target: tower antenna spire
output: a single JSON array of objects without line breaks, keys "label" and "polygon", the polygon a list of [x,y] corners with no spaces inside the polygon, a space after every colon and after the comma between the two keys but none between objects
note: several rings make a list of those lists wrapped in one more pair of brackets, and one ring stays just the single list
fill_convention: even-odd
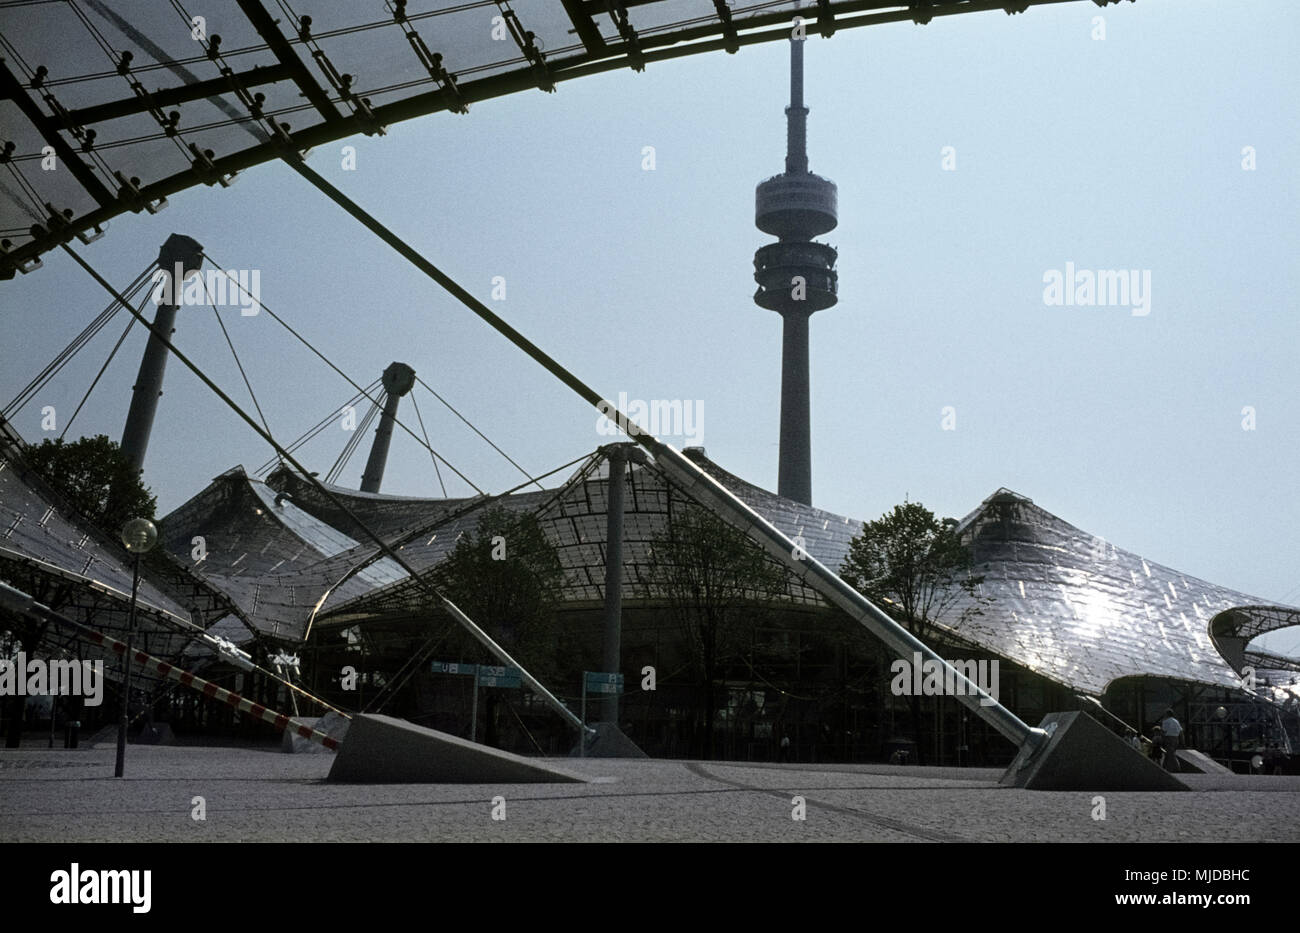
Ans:
[{"label": "tower antenna spire", "polygon": [[786,108],[787,122],[787,141],[786,174],[804,173],[808,171],[808,162],[806,148],[806,130],[808,110],[803,104],[803,39],[791,38],[790,76],[790,105]]}]

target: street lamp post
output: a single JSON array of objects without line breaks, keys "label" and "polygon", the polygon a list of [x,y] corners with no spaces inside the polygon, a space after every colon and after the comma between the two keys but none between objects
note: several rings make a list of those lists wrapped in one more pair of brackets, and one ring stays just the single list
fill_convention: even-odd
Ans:
[{"label": "street lamp post", "polygon": [[157,528],[149,519],[137,518],[129,521],[122,527],[121,538],[126,548],[133,556],[133,575],[126,641],[116,756],[115,777],[123,777],[129,718],[129,701],[131,681],[131,658],[135,628],[137,595],[139,582],[139,569],[141,556],[153,548],[157,540]]}]

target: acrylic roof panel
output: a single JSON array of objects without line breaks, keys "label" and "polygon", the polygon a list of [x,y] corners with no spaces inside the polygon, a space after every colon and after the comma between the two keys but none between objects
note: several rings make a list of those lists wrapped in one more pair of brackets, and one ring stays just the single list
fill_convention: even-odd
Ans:
[{"label": "acrylic roof panel", "polygon": [[[794,12],[802,10],[812,34],[896,21],[928,22],[935,17],[990,10],[969,0],[938,0],[915,10],[911,3],[829,0],[812,7],[794,0],[635,0],[610,4],[597,0],[391,0],[382,3],[329,0],[210,0],[189,7],[167,0],[0,3],[0,105],[4,142],[14,143],[0,167],[0,237],[10,242],[0,260],[0,279],[37,267],[41,255],[72,236],[91,237],[121,212],[159,209],[168,196],[198,184],[223,184],[238,171],[360,133],[375,134],[394,123],[511,93],[551,90],[566,80],[614,69],[643,70],[647,63],[788,38]],[[62,171],[42,171],[45,145],[53,146]],[[1019,0],[1018,7],[1082,0]],[[745,80],[743,65],[736,66],[737,87]]]},{"label": "acrylic roof panel", "polygon": [[[497,507],[521,514],[536,514],[546,535],[556,545],[563,565],[573,561],[569,545],[579,544],[594,530],[574,530],[574,515],[562,516],[560,528],[553,527],[546,519],[556,505],[572,495],[587,496],[592,483],[583,481],[598,472],[602,459],[594,454],[558,489],[522,492],[493,501],[393,498],[388,509],[374,510],[384,497],[331,487],[330,492],[345,502],[354,515],[374,529],[372,520],[385,521],[399,533],[384,537],[419,574],[436,567],[454,548],[463,535],[475,531],[487,507]],[[429,596],[423,585],[408,578],[375,592],[320,614],[334,624],[386,613],[406,611],[429,604]],[[298,477],[285,471],[274,478],[280,483],[302,490],[303,501],[324,507],[322,514],[339,515],[341,510]],[[571,600],[577,597],[566,591],[560,599]],[[602,543],[604,522],[599,520]],[[603,552],[595,557],[603,562]]]},{"label": "acrylic roof panel", "polygon": [[[474,531],[482,515],[481,500],[450,500],[378,495],[330,486],[328,497],[292,471],[278,470],[269,481],[291,498],[277,512],[246,492],[242,525],[250,525],[248,542],[229,550],[242,567],[251,564],[264,571],[284,550],[271,548],[281,533],[286,507],[300,508],[324,524],[346,528],[358,538],[366,538],[356,521],[361,521],[399,550],[404,560],[420,573],[438,566],[465,533]],[[359,566],[376,552],[363,546],[324,565],[311,558],[293,561],[264,576],[242,574],[243,579],[225,579],[237,569],[220,563],[208,568],[209,580],[233,598],[258,625],[274,625],[278,635],[287,636],[296,627],[302,632],[309,617],[331,625],[409,609],[429,602],[422,585],[401,575],[378,587],[336,586],[349,559]],[[558,489],[517,493],[493,503],[514,511],[535,514],[565,569],[559,599],[570,606],[603,600],[608,469],[604,456],[595,453]],[[682,509],[685,501],[655,465],[630,467],[625,495],[623,586],[626,600],[653,598],[650,567],[651,542],[667,528],[671,509]],[[809,553],[837,568],[862,523],[778,497],[730,474],[696,451],[687,452],[697,463],[790,536],[800,538]],[[172,547],[179,553],[189,547],[190,533],[209,526],[227,534],[231,525],[216,526],[216,494],[211,487],[167,519],[168,532],[177,521],[183,527]],[[793,578],[786,597],[795,603],[821,604],[820,595]],[[259,488],[237,470],[223,476],[242,490]],[[317,610],[315,602],[329,590],[329,597]],[[230,523],[230,506],[218,510]]]},{"label": "acrylic roof panel", "polygon": [[785,498],[754,485],[728,472],[694,449],[688,448],[684,453],[703,470],[723,485],[738,498],[765,518],[792,540],[803,538],[802,546],[808,554],[837,573],[849,549],[849,541],[862,531],[862,521],[829,512]]},{"label": "acrylic roof panel", "polygon": [[[570,604],[603,600],[608,475],[604,468],[586,482],[573,484],[538,516],[550,539],[556,546],[566,571],[563,599]],[[655,598],[650,569],[652,543],[668,529],[672,513],[686,505],[684,496],[654,464],[643,466],[632,465],[625,489],[625,508],[622,586],[625,600]],[[794,502],[786,512],[771,507],[777,499],[723,471],[706,458],[692,453],[698,462],[738,496],[761,500],[767,511],[756,505],[769,520],[800,528],[823,525],[818,511]],[[792,579],[787,597],[796,602],[818,603],[821,598]],[[809,539],[809,552],[827,552],[826,539]]]},{"label": "acrylic roof panel", "polygon": [[311,618],[322,601],[346,599],[373,590],[373,585],[355,576],[349,576],[350,562],[340,560],[332,568],[320,567],[318,573],[273,574],[262,576],[207,574],[205,580],[224,594],[243,611],[258,632],[286,642],[297,642],[304,638]]},{"label": "acrylic roof panel", "polygon": [[374,545],[363,545],[305,511],[260,482],[251,479],[238,467],[218,476],[210,486],[163,520],[162,544],[180,559],[192,559],[194,537],[203,537],[203,559],[194,564],[196,572],[240,607],[257,631],[288,641],[300,639],[317,608],[353,598],[407,576],[394,562],[384,557],[356,569],[375,553]]},{"label": "acrylic roof panel", "polygon": [[387,540],[399,537],[433,521],[439,514],[450,514],[473,500],[467,499],[441,499],[397,496],[362,492],[340,486],[325,484],[330,496],[323,495],[316,487],[299,475],[285,468],[278,468],[268,476],[267,485],[290,496],[292,502],[328,524],[343,531],[354,540],[368,540],[365,531],[357,521]]},{"label": "acrylic roof panel", "polygon": [[1300,698],[1300,658],[1287,657],[1250,645],[1261,635],[1300,624],[1300,609],[1284,606],[1237,605],[1212,617],[1209,627],[1210,638],[1219,652],[1234,670],[1245,672],[1249,668],[1254,670],[1257,685],[1266,690],[1271,690],[1278,701],[1297,702]]},{"label": "acrylic roof panel", "polygon": [[[127,629],[133,573],[130,556],[120,544],[73,512],[58,495],[10,454],[0,450],[0,579],[50,605],[60,614],[118,639]],[[234,634],[246,633],[231,601],[173,559],[160,547],[141,559],[134,645],[151,654],[177,662],[192,649],[197,635],[217,624]],[[80,640],[72,629],[55,625],[44,630],[40,651],[52,654],[104,659],[106,675],[117,680],[121,674],[114,655]]]},{"label": "acrylic roof panel", "polygon": [[[18,465],[0,455],[0,551],[8,556],[36,561],[67,578],[82,580],[102,591],[129,600],[132,586],[132,571],[126,549],[112,546],[49,498]],[[187,622],[191,621],[191,610],[172,594],[163,590],[154,580],[146,576],[140,582],[137,598],[139,604]]]},{"label": "acrylic roof panel", "polygon": [[[279,496],[263,483],[251,483],[250,487],[261,503],[262,508],[274,514],[291,531],[329,558],[345,555],[354,560],[357,553],[368,553],[374,550],[373,545],[360,543],[300,509],[290,501]],[[357,571],[360,577],[373,585],[384,585],[407,576],[406,572],[390,558],[383,557]]]},{"label": "acrylic roof panel", "polygon": [[462,535],[476,528],[486,507],[500,507],[513,512],[533,512],[558,494],[557,490],[520,492],[492,502],[480,497],[469,499],[440,499],[387,496],[360,492],[336,486],[327,486],[330,496],[326,496],[300,476],[281,469],[270,477],[270,482],[294,497],[293,502],[322,521],[346,530],[367,548],[372,548],[367,528],[401,553],[402,559],[419,572],[438,564],[454,546]]},{"label": "acrylic roof panel", "polygon": [[980,616],[954,622],[964,604],[955,607],[943,627],[1054,680],[1097,695],[1113,680],[1127,676],[1161,676],[1229,687],[1239,686],[1240,679],[1209,637],[1210,619],[1230,607],[1258,605],[1259,599],[1200,580],[1145,559],[1079,529],[1013,493],[1002,489],[962,522],[960,527],[975,548],[975,573],[984,575],[981,594],[991,600]]},{"label": "acrylic roof panel", "polygon": [[[557,490],[516,494],[499,503],[510,509],[535,514],[544,533],[556,549],[564,574],[558,599],[569,606],[597,603],[604,598],[608,461],[598,453]],[[670,493],[670,483],[656,466],[631,466],[625,491],[624,556],[622,577],[625,600],[654,598],[649,567],[651,542],[668,527],[670,510],[684,507],[682,493]],[[698,462],[790,534],[804,534],[809,554],[831,556],[861,527],[859,523],[774,496],[731,475],[694,452]],[[428,602],[415,581],[403,580],[381,591],[369,593],[320,613],[321,620],[337,624],[393,612],[409,611]],[[439,529],[440,541],[422,543],[423,537],[404,544],[402,553],[420,572],[433,567],[453,548],[460,535],[476,526],[482,511],[472,511]],[[437,516],[445,500],[405,499],[394,502],[414,514]],[[798,603],[819,604],[818,594],[792,578],[786,598]],[[330,492],[345,495],[359,515],[377,499],[334,488]]]},{"label": "acrylic roof panel", "polygon": [[[434,567],[448,554],[462,534],[477,527],[482,511],[474,500],[440,500],[385,496],[328,486],[328,496],[290,470],[278,470],[269,478],[275,487],[250,479],[240,467],[218,476],[210,486],[170,514],[163,522],[163,544],[180,559],[191,557],[193,537],[202,535],[206,554],[194,569],[235,603],[260,632],[289,641],[304,638],[315,618],[336,615],[340,606],[355,607],[362,599],[376,606],[390,604],[391,598],[380,593],[410,578],[395,561],[383,555],[358,522],[368,527],[401,553],[402,559],[418,572]],[[500,503],[512,511],[531,512],[556,491],[515,494]]]},{"label": "acrylic roof panel", "polygon": [[281,522],[276,511],[266,508],[250,487],[253,483],[239,467],[216,478],[209,487],[164,518],[160,526],[161,543],[180,559],[193,561],[195,538],[202,538],[202,559],[194,563],[199,572],[230,575],[271,573],[281,568],[305,569],[328,555]]}]

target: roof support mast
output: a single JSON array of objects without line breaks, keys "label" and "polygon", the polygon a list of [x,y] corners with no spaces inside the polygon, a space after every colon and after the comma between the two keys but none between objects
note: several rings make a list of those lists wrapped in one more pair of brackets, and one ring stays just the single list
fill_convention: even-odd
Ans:
[{"label": "roof support mast", "polygon": [[370,493],[379,493],[400,401],[414,387],[415,371],[405,363],[393,362],[383,372],[383,386],[387,394],[385,404],[362,479],[360,491]]},{"label": "roof support mast", "polygon": [[174,332],[175,318],[180,305],[184,279],[202,265],[202,247],[194,239],[174,233],[161,247],[158,262],[163,287],[154,323],[139,369],[127,418],[123,431],[121,449],[135,471],[142,471],[164,378],[168,351],[158,334],[169,336]]}]

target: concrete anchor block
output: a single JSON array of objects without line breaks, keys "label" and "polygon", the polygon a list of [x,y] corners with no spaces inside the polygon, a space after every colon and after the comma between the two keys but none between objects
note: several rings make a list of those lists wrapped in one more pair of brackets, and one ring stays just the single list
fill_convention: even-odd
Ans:
[{"label": "concrete anchor block", "polygon": [[438,783],[471,784],[529,783],[585,783],[588,778],[536,761],[387,716],[368,714],[354,715],[328,777],[332,781],[355,783]]},{"label": "concrete anchor block", "polygon": [[1087,791],[1179,791],[1190,789],[1173,775],[1136,750],[1109,729],[1084,712],[1049,713],[1038,726],[1051,734],[1042,747],[1031,751],[1022,750],[1000,780],[1000,784],[1036,790]]},{"label": "concrete anchor block", "polygon": [[[599,722],[590,726],[596,734],[586,738],[585,758],[646,758],[650,757],[626,735],[615,723]],[[570,757],[580,757],[580,749],[576,744],[570,752]]]}]

